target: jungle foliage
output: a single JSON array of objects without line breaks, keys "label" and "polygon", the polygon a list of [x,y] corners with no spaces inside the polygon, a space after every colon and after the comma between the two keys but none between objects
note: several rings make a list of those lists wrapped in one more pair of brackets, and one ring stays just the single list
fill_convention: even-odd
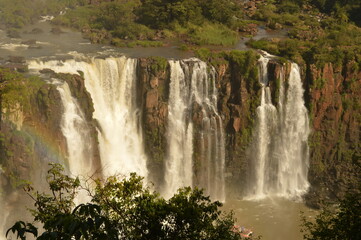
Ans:
[{"label": "jungle foliage", "polygon": [[59,13],[66,8],[74,8],[81,5],[85,5],[89,0],[32,0],[0,0],[0,23],[8,28],[21,28],[27,24],[32,23],[38,21],[39,17],[43,15],[54,15]]},{"label": "jungle foliage", "polygon": [[273,29],[288,28],[287,37],[276,39],[261,39],[256,41],[251,39],[247,44],[252,47],[265,50],[273,54],[287,58],[300,63],[316,64],[318,66],[322,66],[329,61],[336,66],[340,66],[345,62],[353,61],[361,64],[361,29],[351,21],[357,22],[355,17],[350,9],[360,9],[360,1],[343,1],[342,6],[340,1],[311,1],[291,0],[277,1],[269,0],[259,7],[253,18],[265,22],[267,27]]},{"label": "jungle foliage", "polygon": [[[105,29],[109,33],[109,37],[102,40],[109,41],[118,46],[127,46],[129,41],[162,41],[172,39],[180,39],[188,43],[199,45],[203,44],[216,45],[231,45],[237,42],[238,36],[236,29],[237,23],[242,14],[240,4],[234,0],[199,0],[195,1],[187,0],[117,0],[109,2],[102,2],[98,5],[87,5],[68,11],[66,15],[58,16],[54,21],[54,23],[80,29],[87,33]],[[149,42],[147,45],[153,46]]]},{"label": "jungle foliage", "polygon": [[304,233],[304,240],[335,240],[335,239],[352,240],[361,239],[361,188],[359,188],[358,191],[349,192],[344,198],[340,200],[339,204],[335,206],[330,205],[323,209],[316,217],[315,221],[308,221],[304,215],[302,221],[302,230]]},{"label": "jungle foliage", "polygon": [[48,172],[47,181],[49,185],[49,192],[43,193],[35,192],[31,186],[26,187],[28,193],[34,201],[35,209],[31,210],[35,222],[40,223],[45,232],[40,234],[38,230],[33,224],[20,221],[16,223],[7,231],[7,235],[15,232],[18,238],[25,240],[28,233],[40,240],[63,239],[102,239],[190,239],[194,240],[201,239],[226,239],[240,239],[240,235],[231,231],[234,221],[232,214],[225,214],[218,209],[223,205],[219,201],[212,202],[201,190],[188,187],[180,189],[174,196],[167,200],[143,185],[142,178],[133,173],[128,177],[121,179],[115,176],[109,177],[106,181],[94,180],[92,189],[86,189],[91,199],[89,203],[75,205],[74,200],[81,187],[79,179],[69,177],[63,174],[63,167],[58,164],[52,164]]}]

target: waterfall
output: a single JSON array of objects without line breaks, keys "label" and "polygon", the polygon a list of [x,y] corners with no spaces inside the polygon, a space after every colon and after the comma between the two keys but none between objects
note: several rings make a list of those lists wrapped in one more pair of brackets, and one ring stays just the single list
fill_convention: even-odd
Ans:
[{"label": "waterfall", "polygon": [[102,173],[106,176],[117,174],[123,175],[127,175],[131,172],[135,172],[142,176],[147,177],[146,159],[142,139],[142,132],[140,124],[140,115],[136,101],[136,69],[137,61],[133,59],[122,57],[118,58],[92,59],[85,61],[65,60],[67,61],[29,61],[29,69],[38,70],[48,68],[58,72],[77,74],[81,71],[84,75],[86,89],[90,94],[93,101],[94,109],[93,117],[98,123],[98,137],[102,169]]},{"label": "waterfall", "polygon": [[246,198],[253,199],[259,199],[271,195],[275,195],[290,198],[298,198],[307,191],[309,185],[307,180],[308,162],[308,148],[307,141],[309,133],[309,123],[307,110],[304,104],[303,95],[303,89],[298,65],[294,63],[291,64],[291,69],[286,88],[285,83],[284,71],[282,68],[279,78],[280,83],[279,90],[279,97],[277,108],[272,104],[271,93],[268,83],[268,73],[267,68],[270,57],[269,55],[265,57],[261,56],[259,61],[260,67],[260,82],[262,87],[261,94],[261,103],[257,110],[257,121],[254,133],[254,138],[252,146],[252,155],[253,167],[250,182],[249,192]]},{"label": "waterfall", "polygon": [[283,103],[284,108],[279,112],[283,117],[280,123],[281,129],[279,136],[278,136],[280,144],[276,147],[276,153],[284,160],[279,162],[278,173],[279,178],[276,184],[278,193],[284,196],[299,196],[305,193],[309,186],[307,178],[309,159],[308,136],[310,132],[309,125],[308,113],[304,104],[303,95],[304,91],[302,84],[298,65],[292,62],[290,74],[288,81],[288,89],[286,93],[287,102]]},{"label": "waterfall", "polygon": [[[168,147],[167,157],[165,161],[165,178],[164,195],[170,197],[178,188],[186,186],[193,186],[194,172],[195,165],[200,165],[198,185],[205,189],[205,193],[216,199],[223,201],[225,200],[224,178],[224,164],[225,160],[224,143],[224,137],[222,121],[217,111],[217,91],[215,85],[215,69],[208,69],[207,64],[196,59],[190,59],[182,61],[169,61],[171,71],[168,113],[168,129],[167,133]],[[197,160],[201,162],[194,162],[193,144],[196,137],[200,137],[200,155]]]},{"label": "waterfall", "polygon": [[190,96],[189,87],[187,84],[183,70],[180,61],[171,61],[169,62],[171,69],[168,112],[168,129],[167,134],[168,150],[166,162],[165,183],[164,195],[167,197],[171,197],[178,188],[185,186],[192,186],[193,182],[193,164],[192,160],[193,150],[193,124],[189,120],[187,115],[188,113],[188,103]]},{"label": "waterfall", "polygon": [[91,176],[94,172],[92,165],[89,161],[92,157],[91,155],[90,157],[92,145],[86,143],[89,135],[88,127],[82,112],[78,105],[77,100],[72,97],[69,85],[65,82],[62,83],[58,81],[55,81],[54,84],[58,84],[57,89],[60,94],[64,109],[63,120],[62,118],[61,126],[62,132],[65,137],[67,142],[68,160],[69,170],[71,174],[75,176],[82,175],[87,177]]},{"label": "waterfall", "polygon": [[[57,88],[60,94],[64,110],[63,118],[61,122],[61,126],[62,132],[66,139],[67,147],[67,160],[70,174],[75,177],[82,176],[81,180],[85,181],[95,173],[98,169],[94,169],[91,161],[92,157],[92,145],[87,142],[87,139],[90,139],[90,132],[83,113],[76,100],[71,94],[69,86],[66,82],[60,82],[56,80],[52,82],[58,85]],[[80,191],[76,197],[75,202],[78,204],[89,201],[90,199],[86,191]]]},{"label": "waterfall", "polygon": [[[164,196],[170,197],[179,188],[185,186],[198,186],[204,188],[206,193],[214,199],[225,201],[225,180],[224,171],[225,165],[224,132],[222,120],[217,110],[217,101],[216,76],[215,69],[207,67],[206,63],[195,58],[181,61],[169,60],[171,72],[169,90],[168,118],[166,138],[168,143],[165,160],[164,185],[162,189]],[[105,176],[116,174],[126,175],[131,172],[135,172],[143,176],[147,176],[147,161],[144,151],[140,111],[137,102],[136,60],[124,57],[119,58],[91,59],[84,61],[69,60],[63,61],[29,61],[29,68],[33,70],[48,68],[58,72],[77,74],[81,71],[84,76],[86,89],[90,93],[94,106],[93,118],[97,120],[99,126],[98,135],[102,171]],[[82,117],[75,100],[71,96],[66,84],[57,86],[63,98],[66,113],[64,117],[62,129],[67,140],[69,155],[74,154],[74,159],[82,158],[80,149],[86,149],[86,139],[82,138],[83,134],[79,133]],[[70,168],[82,167],[76,165],[70,157],[69,164]],[[198,147],[196,155],[192,148]]]}]

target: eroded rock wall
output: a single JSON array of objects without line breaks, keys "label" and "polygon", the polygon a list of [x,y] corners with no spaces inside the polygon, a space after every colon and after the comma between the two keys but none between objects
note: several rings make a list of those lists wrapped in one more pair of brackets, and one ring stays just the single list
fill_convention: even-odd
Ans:
[{"label": "eroded rock wall", "polygon": [[321,200],[331,199],[332,200],[342,197],[348,189],[356,189],[361,180],[361,144],[360,139],[361,117],[361,74],[357,63],[353,62],[348,62],[343,66],[335,67],[331,64],[326,64],[322,68],[318,68],[314,65],[308,66],[305,80],[306,90],[306,98],[310,112],[311,120],[312,132],[309,138],[310,152],[310,164],[309,179],[311,186],[309,193],[306,197],[308,203],[312,206],[318,206]]},{"label": "eroded rock wall", "polygon": [[[44,82],[37,86],[32,86],[25,99],[21,99],[21,103],[16,103],[13,109],[7,103],[1,104],[8,109],[3,109],[4,114],[1,122],[0,145],[0,187],[4,213],[6,224],[10,224],[21,218],[25,217],[23,212],[18,209],[25,206],[32,207],[32,201],[22,189],[29,182],[38,189],[46,189],[47,184],[45,180],[48,168],[48,163],[53,162],[58,162],[66,164],[66,142],[61,129],[61,124],[63,113],[63,107],[60,95],[56,85]],[[84,112],[90,128],[94,136],[93,143],[96,147],[96,134],[95,125],[92,119],[93,108],[91,99],[85,90],[83,78],[75,75],[57,74],[51,73],[49,76],[58,78],[68,82],[71,87],[73,97],[77,97]],[[93,154],[94,158],[90,160],[99,165],[99,156],[98,149],[94,148]],[[21,96],[14,96],[14,98],[21,98]],[[31,83],[26,87],[30,88]]]}]

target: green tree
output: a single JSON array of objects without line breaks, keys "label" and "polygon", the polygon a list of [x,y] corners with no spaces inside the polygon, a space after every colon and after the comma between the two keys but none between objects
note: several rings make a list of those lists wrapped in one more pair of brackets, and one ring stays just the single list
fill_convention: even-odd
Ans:
[{"label": "green tree", "polygon": [[202,190],[187,188],[180,189],[173,197],[167,200],[143,185],[142,178],[133,173],[127,178],[120,179],[114,176],[109,178],[105,181],[95,180],[93,190],[88,189],[92,202],[75,206],[73,201],[80,187],[79,180],[68,177],[62,173],[63,169],[60,164],[53,164],[48,173],[48,181],[51,193],[42,193],[34,192],[30,186],[27,190],[34,200],[36,209],[32,210],[35,222],[41,223],[45,231],[39,236],[36,228],[32,225],[20,221],[7,231],[7,236],[10,232],[17,233],[17,238],[24,240],[27,233],[34,235],[38,240],[67,239],[90,239],[94,240],[113,239],[135,239],[184,239],[195,240],[199,239],[216,240],[222,239],[227,240],[240,239],[239,234],[230,231],[234,224],[233,214],[224,214],[218,209],[222,204],[216,201],[212,202],[209,197],[204,196]]},{"label": "green tree", "polygon": [[315,221],[309,221],[303,216],[303,224],[304,240],[352,240],[361,239],[361,191],[356,192],[347,194],[344,199],[340,201],[339,206],[335,207],[330,206],[323,209],[319,215],[317,215]]},{"label": "green tree", "polygon": [[198,1],[190,0],[141,0],[142,4],[136,11],[138,17],[138,21],[143,24],[151,27],[157,29],[163,29],[168,27],[175,22],[183,26],[184,26],[188,23],[198,24],[202,23],[203,17],[201,8]]},{"label": "green tree", "polygon": [[2,115],[3,105],[3,96],[8,93],[12,91],[20,92],[23,88],[22,83],[23,79],[21,75],[20,74],[8,69],[0,68],[0,130],[1,128]]}]

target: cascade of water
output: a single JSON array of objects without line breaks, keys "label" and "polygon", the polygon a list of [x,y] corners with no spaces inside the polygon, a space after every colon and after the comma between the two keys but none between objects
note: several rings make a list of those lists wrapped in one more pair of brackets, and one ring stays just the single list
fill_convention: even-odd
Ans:
[{"label": "cascade of water", "polygon": [[277,112],[276,108],[272,105],[271,98],[270,90],[268,86],[268,76],[267,67],[269,59],[261,56],[259,61],[260,63],[260,82],[262,86],[261,95],[261,105],[257,109],[257,124],[255,130],[254,155],[254,167],[255,173],[254,178],[252,182],[254,185],[251,191],[250,195],[256,198],[260,198],[264,197],[265,192],[267,189],[267,182],[265,178],[267,174],[268,160],[270,153],[270,147],[271,139],[274,129],[276,122]]},{"label": "cascade of water", "polygon": [[[200,184],[212,198],[225,201],[224,180],[224,163],[225,159],[224,144],[224,137],[222,121],[217,111],[217,91],[215,87],[215,72],[212,68],[209,75],[206,63],[195,59],[182,61],[170,61],[171,75],[168,115],[168,130],[167,137],[169,146],[166,162],[164,196],[170,196],[180,187],[193,185],[193,140],[195,128],[196,128],[200,138],[200,155],[201,163],[200,180]],[[192,114],[196,107],[202,118],[200,122],[194,123]],[[208,83],[212,83],[211,87]]]},{"label": "cascade of water", "polygon": [[254,173],[250,182],[251,186],[247,198],[256,199],[262,198],[273,194],[289,198],[299,197],[307,191],[308,187],[307,175],[308,163],[308,149],[307,140],[309,132],[307,110],[304,105],[302,84],[298,67],[295,63],[291,63],[291,72],[288,81],[288,88],[285,89],[284,73],[283,68],[279,77],[280,81],[278,109],[273,105],[271,99],[271,94],[268,84],[268,75],[267,68],[269,56],[264,57],[262,55],[259,60],[260,64],[260,82],[262,86],[261,104],[257,109],[257,123],[255,131],[253,155],[254,167]]},{"label": "cascade of water", "polygon": [[29,69],[40,69],[49,68],[57,72],[79,74],[78,71],[84,72],[85,86],[92,98],[94,106],[94,111],[93,116],[99,124],[98,135],[100,154],[102,166],[102,171],[105,176],[116,174],[126,175],[131,172],[135,172],[143,176],[147,177],[146,159],[142,139],[142,133],[140,125],[140,116],[136,102],[136,67],[137,63],[135,59],[122,57],[118,58],[96,59],[88,59],[88,62],[82,61],[68,60],[64,62],[58,61],[53,61],[43,62],[33,61],[29,62]]},{"label": "cascade of water", "polygon": [[276,151],[282,161],[279,161],[278,172],[278,180],[276,184],[278,194],[288,197],[299,196],[305,193],[309,186],[307,178],[308,167],[309,151],[307,142],[309,133],[309,124],[308,113],[304,104],[303,95],[304,91],[302,84],[298,65],[292,62],[290,74],[288,81],[288,88],[285,96],[287,100],[280,112],[283,117],[280,122],[282,127],[278,137],[282,143],[277,146]]},{"label": "cascade of water", "polygon": [[[91,138],[90,137],[89,129],[82,111],[78,104],[76,99],[72,97],[69,85],[65,82],[54,80],[52,84],[58,84],[57,89],[60,94],[64,109],[63,120],[62,118],[61,126],[62,132],[66,139],[67,145],[67,156],[69,171],[72,176],[82,176],[85,181],[96,172],[91,162],[92,157],[91,155],[93,146],[86,141]],[[80,191],[75,200],[77,204],[83,203],[90,200],[86,191]]]},{"label": "cascade of water", "polygon": [[60,94],[64,109],[63,119],[61,124],[62,132],[65,137],[67,142],[68,160],[69,170],[71,174],[76,176],[80,175],[89,176],[93,174],[92,165],[88,162],[92,157],[88,155],[92,152],[91,149],[92,148],[91,144],[85,144],[89,136],[88,128],[82,112],[78,105],[77,100],[71,96],[71,92],[67,83],[63,81],[63,83],[57,81],[53,83],[58,85],[57,88]]},{"label": "cascade of water", "polygon": [[166,162],[165,181],[164,195],[168,197],[172,196],[178,188],[185,186],[192,186],[193,180],[193,165],[192,167],[193,144],[192,140],[193,134],[193,126],[191,122],[187,121],[189,92],[184,73],[180,61],[169,61],[171,69],[171,78],[169,90],[168,121],[168,129],[167,133],[168,147],[168,154]]}]

